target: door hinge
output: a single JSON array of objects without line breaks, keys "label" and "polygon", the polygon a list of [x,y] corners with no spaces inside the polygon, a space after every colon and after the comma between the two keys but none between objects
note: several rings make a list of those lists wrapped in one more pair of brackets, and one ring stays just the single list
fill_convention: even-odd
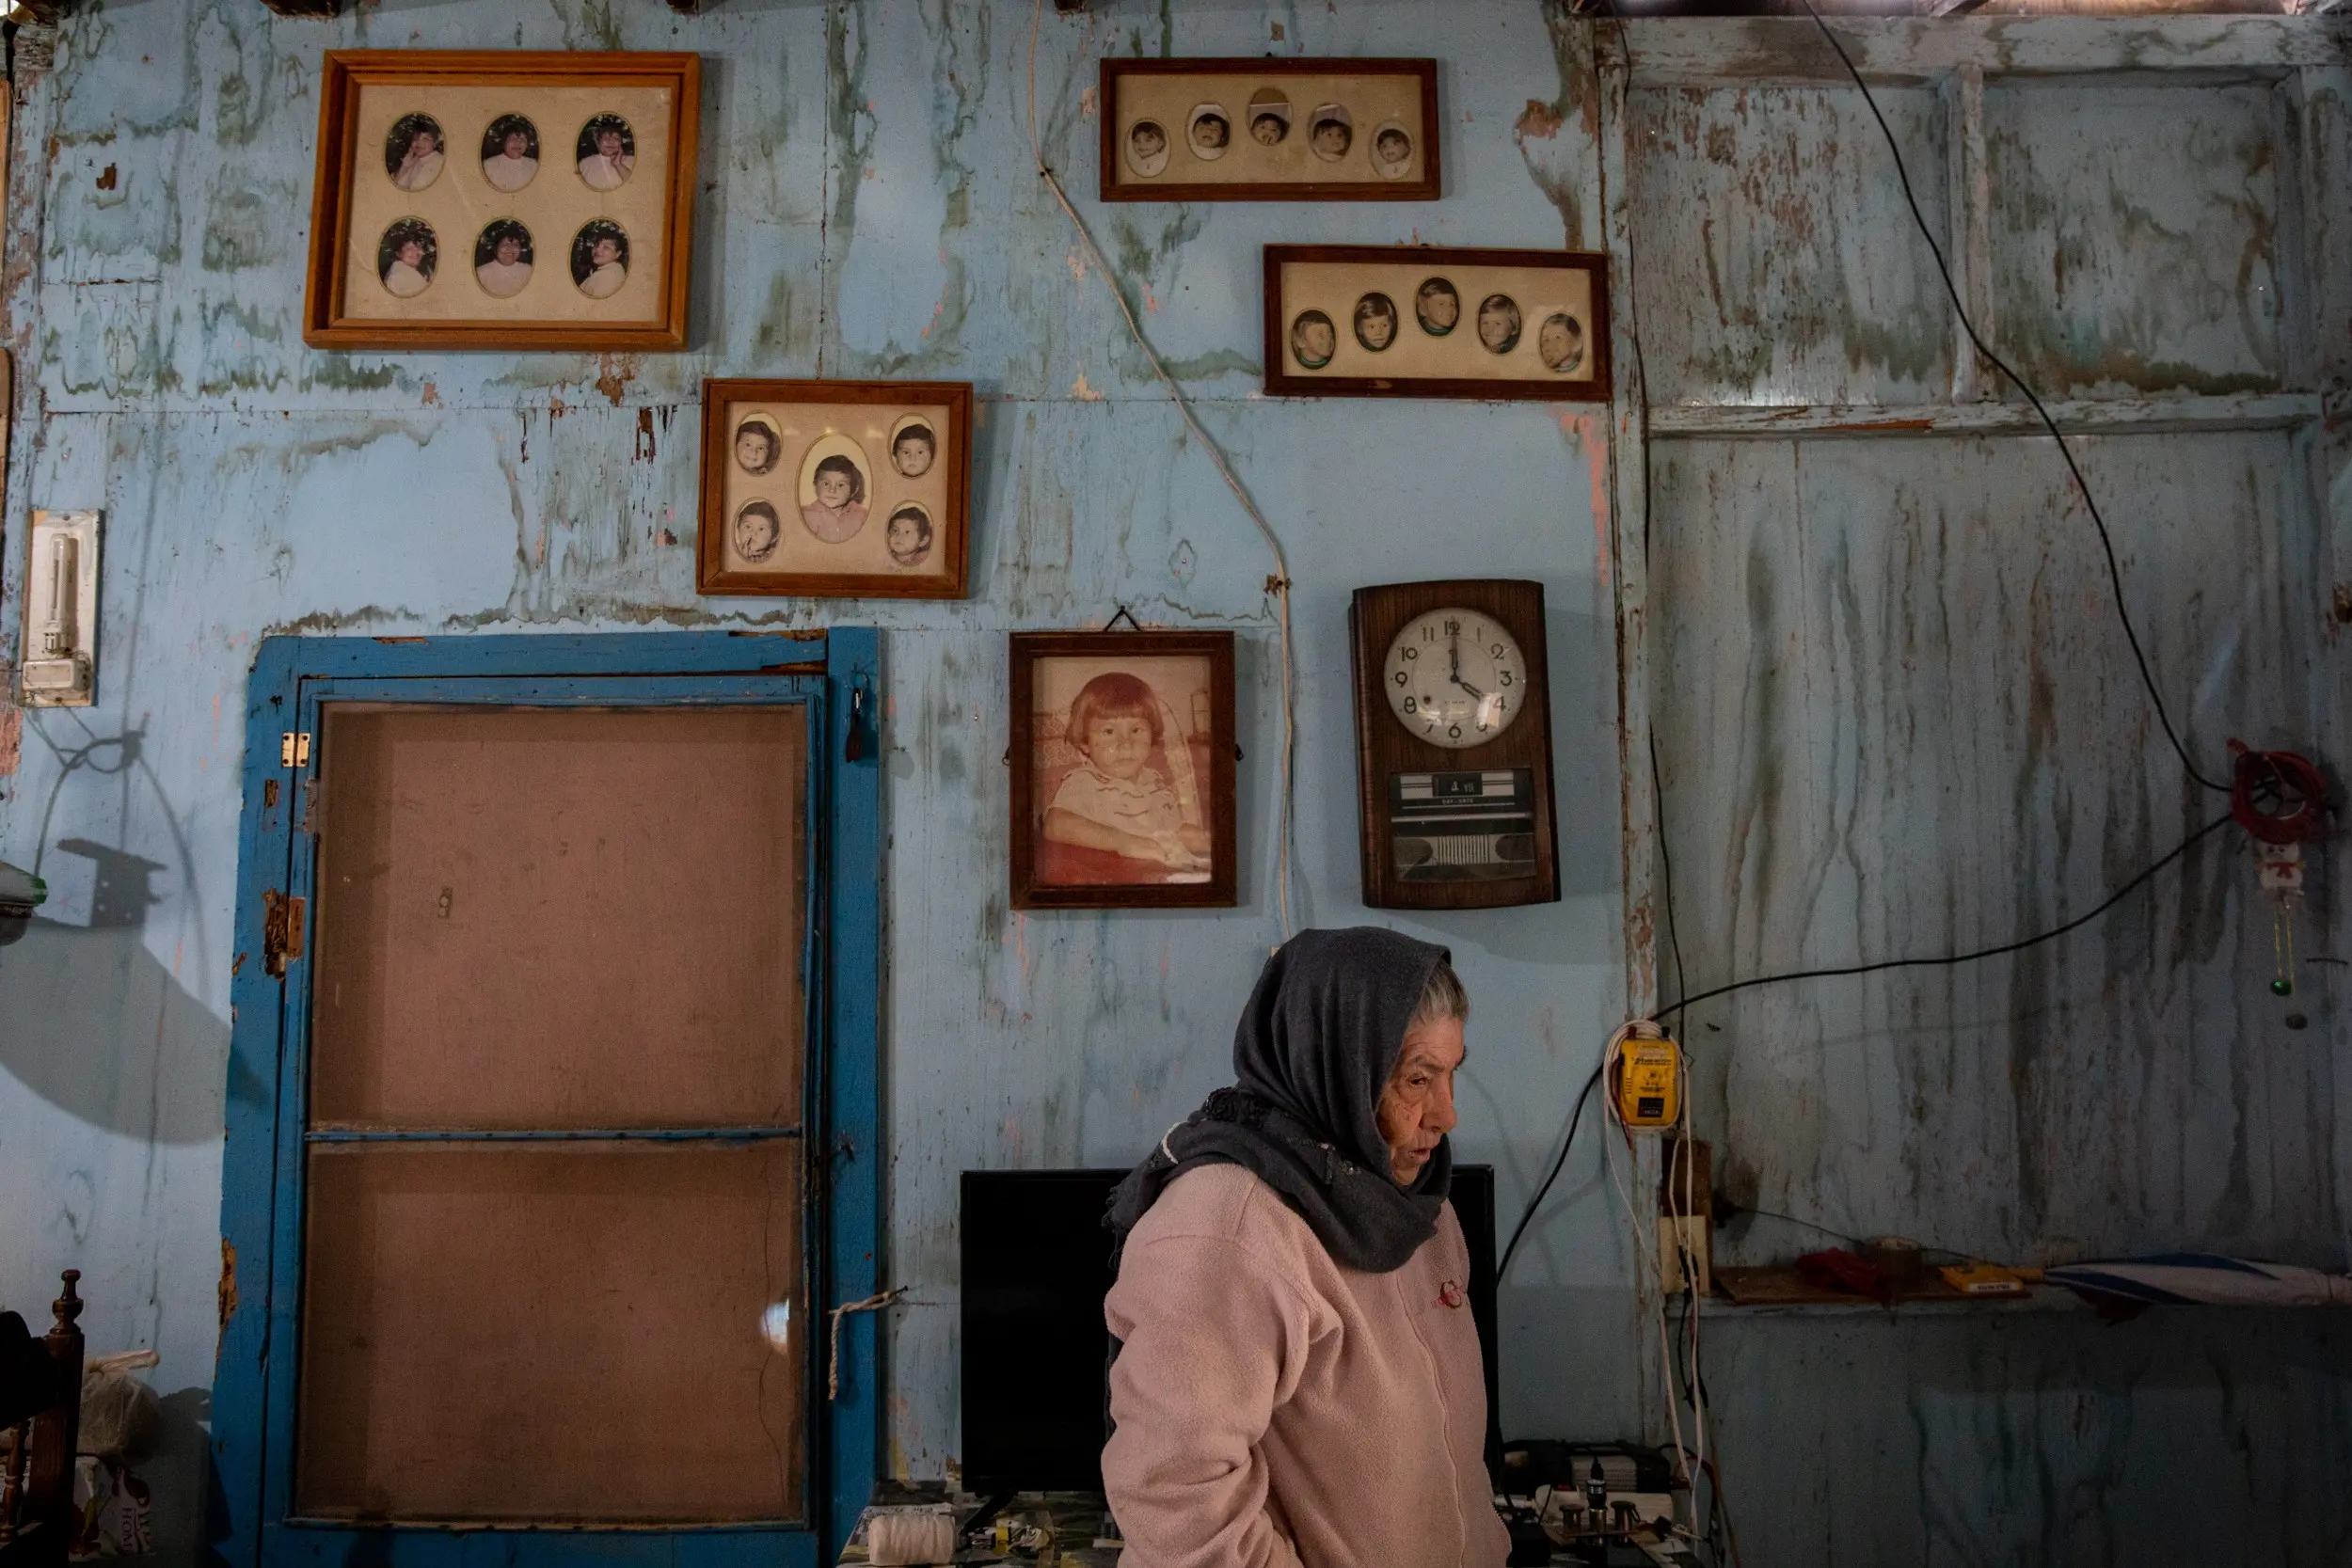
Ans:
[{"label": "door hinge", "polygon": [[281,978],[286,974],[288,962],[304,957],[306,900],[300,897],[289,897],[273,889],[263,892],[264,911],[263,954],[265,974]]},{"label": "door hinge", "polygon": [[323,831],[324,802],[323,778],[304,778],[297,786],[295,832],[317,837]]},{"label": "door hinge", "polygon": [[281,736],[281,766],[286,768],[307,767],[310,761],[312,737],[310,732],[284,732]]}]

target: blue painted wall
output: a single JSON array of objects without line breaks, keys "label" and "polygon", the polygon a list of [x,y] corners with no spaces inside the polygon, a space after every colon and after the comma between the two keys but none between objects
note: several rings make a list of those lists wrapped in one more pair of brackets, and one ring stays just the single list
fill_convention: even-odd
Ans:
[{"label": "blue painted wall", "polygon": [[[697,19],[640,0],[382,5],[339,24],[274,20],[247,0],[88,6],[56,35],[54,64],[19,55],[5,291],[18,369],[0,622],[13,649],[27,509],[99,507],[106,515],[100,704],[25,717],[18,768],[0,780],[0,858],[39,866],[56,896],[0,972],[0,1302],[45,1302],[59,1266],[83,1268],[93,1349],[156,1346],[178,1436],[156,1474],[167,1545],[182,1558],[198,1539],[199,1422],[217,1326],[219,1149],[225,1073],[240,696],[257,637],[284,630],[403,634],[875,623],[889,670],[890,947],[885,1018],[890,1279],[912,1294],[891,1322],[890,1464],[936,1475],[957,1452],[954,1177],[963,1167],[1125,1163],[1223,1078],[1233,1012],[1278,928],[1270,889],[1279,691],[1263,546],[1168,404],[1028,160],[1031,8],[1014,0],[726,0]],[[1536,577],[1549,594],[1565,897],[1553,908],[1394,921],[1452,946],[1476,1000],[1460,1152],[1498,1164],[1506,1212],[1528,1192],[1625,996],[1617,684],[1606,418],[1543,404],[1269,401],[1258,396],[1259,245],[1271,240],[1599,246],[1598,117],[1584,30],[1536,7],[1369,0],[1170,7],[1104,0],[1087,20],[1045,14],[1034,58],[1038,127],[1152,335],[1285,541],[1296,584],[1300,919],[1359,920],[1343,607],[1357,584],[1454,574]],[[707,60],[692,349],[669,356],[311,354],[296,328],[322,49],[358,46],[694,49]],[[2058,1334],[1944,1324],[1933,1356],[1867,1329],[1775,1322],[1724,1331],[1747,1518],[1785,1493],[1851,1512],[1859,1536],[1795,1521],[1757,1562],[1927,1539],[1925,1520],[2003,1500],[1993,1558],[2049,1538],[2052,1511],[2107,1505],[2191,1450],[2151,1436],[2058,1497],[2035,1490],[2054,1417],[2015,1389],[2098,1387],[2120,1420],[2176,1410],[2137,1392],[2151,1364],[2234,1400],[2236,1340],[2214,1329],[2164,1328],[2150,1357],[2106,1354],[2074,1321]],[[1243,907],[1200,914],[1012,914],[1005,909],[1005,632],[1100,625],[1121,601],[1149,622],[1241,632]],[[946,606],[696,600],[691,588],[697,388],[708,374],[948,377],[978,386],[973,597]],[[1447,118],[1446,200],[1422,205],[1099,206],[1091,202],[1093,61],[1110,53],[1434,55]],[[1597,1172],[1581,1157],[1503,1292],[1504,1425],[1511,1431],[1614,1435],[1645,1425],[1629,1246]],[[2304,1327],[2271,1361],[2300,1393],[2240,1416],[2265,1452],[2346,1425],[2343,1338]],[[1771,1116],[1735,1130],[1756,1169],[1829,1188],[1860,1140],[1909,1139],[1899,1107],[1862,1105],[1854,1132],[1785,1147]],[[2296,1234],[2314,1257],[2337,1244],[2344,1193],[2331,1095],[2295,1175],[2336,1194]],[[1671,823],[1732,786],[1668,737]],[[1931,1230],[1953,1212],[1926,1180],[1883,1223]],[[1845,1416],[1858,1430],[1791,1457],[1772,1434]],[[1693,601],[1699,624],[1736,625],[1750,600],[1732,587]],[[1701,884],[1687,941],[1731,963]],[[1872,1488],[1839,1490],[1860,1451],[1892,1454]],[[1672,183],[1646,195],[1663,238],[1682,198]],[[1936,373],[1933,350],[1897,358],[1913,382]],[[2250,1483],[2230,1495],[2233,1519],[2265,1503]]]}]

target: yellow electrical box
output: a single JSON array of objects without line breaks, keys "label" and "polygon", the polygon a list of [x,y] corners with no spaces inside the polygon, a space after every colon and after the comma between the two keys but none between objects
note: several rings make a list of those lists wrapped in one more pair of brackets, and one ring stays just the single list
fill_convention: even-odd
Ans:
[{"label": "yellow electrical box", "polygon": [[1620,1119],[1627,1128],[1654,1131],[1673,1125],[1680,1118],[1683,1089],[1679,1048],[1672,1039],[1628,1037],[1619,1049],[1613,1088]]}]

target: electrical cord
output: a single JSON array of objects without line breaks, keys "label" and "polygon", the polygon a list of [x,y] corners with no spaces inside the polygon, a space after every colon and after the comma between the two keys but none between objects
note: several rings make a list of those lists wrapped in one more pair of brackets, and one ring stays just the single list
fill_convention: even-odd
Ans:
[{"label": "electrical cord", "polygon": [[1942,251],[1920,208],[1894,133],[1851,56],[1810,0],[1801,2],[1861,92],[1888,146],[1909,210],[1931,252],[1963,329],[1980,358],[1997,370],[2024,395],[2053,438],[2099,535],[2118,618],[2158,721],[2190,778],[2208,790],[2226,793],[2230,785],[2208,777],[2197,765],[2168,711],[2129,612],[2118,559],[2107,524],[2067,441],[2033,387],[1983,340],[1969,315]]},{"label": "electrical cord", "polygon": [[2201,841],[2233,819],[2228,812],[2206,823],[2087,912],[2050,929],[2015,941],[1965,953],[1804,970],[1737,980],[1679,999],[1658,1012],[1660,1022],[1703,1002],[1756,987],[1811,979],[1851,976],[1908,968],[1950,967],[2018,952],[2062,936],[2092,921],[2141,887]]},{"label": "electrical cord", "polygon": [[1111,266],[1042,152],[1036,123],[1036,64],[1043,0],[1035,1],[1027,58],[1026,123],[1029,142],[1038,173],[1073,226],[1098,275],[1102,277],[1133,339],[1170,397],[1183,420],[1263,539],[1276,569],[1266,581],[1266,591],[1274,597],[1278,613],[1283,728],[1279,809],[1277,829],[1277,904],[1284,940],[1292,936],[1291,896],[1295,740],[1290,578],[1283,546],[1269,521],[1232,468],[1220,445],[1202,425],[1180,382],[1167,368],[1145,334]]}]

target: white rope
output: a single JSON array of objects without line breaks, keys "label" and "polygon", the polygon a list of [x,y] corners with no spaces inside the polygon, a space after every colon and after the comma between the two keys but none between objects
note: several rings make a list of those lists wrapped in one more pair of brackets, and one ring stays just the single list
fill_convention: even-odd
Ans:
[{"label": "white rope", "polygon": [[1289,577],[1284,551],[1272,527],[1234,472],[1221,448],[1200,421],[1181,384],[1165,367],[1127,301],[1117,276],[1042,154],[1036,125],[1036,63],[1043,0],[1036,0],[1027,61],[1027,132],[1037,170],[1075,230],[1095,270],[1104,280],[1132,336],[1157,377],[1167,388],[1181,417],[1262,536],[1273,559],[1275,571],[1266,580],[1266,592],[1275,597],[1278,610],[1283,722],[1282,758],[1277,841],[1278,908],[1284,939],[1293,931],[1290,903],[1293,785],[1295,760],[1294,689]]},{"label": "white rope", "polygon": [[905,1287],[882,1291],[859,1301],[839,1306],[831,1310],[828,1384],[828,1402],[838,1401],[838,1357],[842,1318],[847,1314],[878,1310],[889,1305],[904,1292]]}]

